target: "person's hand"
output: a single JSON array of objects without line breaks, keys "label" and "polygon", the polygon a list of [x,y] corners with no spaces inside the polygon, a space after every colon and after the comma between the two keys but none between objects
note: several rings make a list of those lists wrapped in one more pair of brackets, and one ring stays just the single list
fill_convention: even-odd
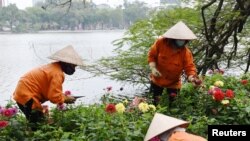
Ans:
[{"label": "person's hand", "polygon": [[188,81],[190,82],[196,87],[202,86],[202,79],[201,81],[198,77],[191,75],[188,77]]},{"label": "person's hand", "polygon": [[156,68],[152,68],[151,70],[153,75],[157,77],[160,77],[161,75],[161,74]]},{"label": "person's hand", "polygon": [[65,96],[64,94],[64,103],[71,104],[75,102],[77,100],[72,96]]},{"label": "person's hand", "polygon": [[155,62],[150,62],[149,64],[152,74],[156,77],[160,77],[161,75],[161,73],[156,69],[156,65]]}]

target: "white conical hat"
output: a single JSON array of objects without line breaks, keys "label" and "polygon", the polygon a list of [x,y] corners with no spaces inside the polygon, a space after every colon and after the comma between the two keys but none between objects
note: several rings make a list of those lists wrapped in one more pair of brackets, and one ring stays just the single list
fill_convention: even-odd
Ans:
[{"label": "white conical hat", "polygon": [[168,31],[163,34],[163,37],[167,38],[176,39],[191,40],[195,39],[197,38],[193,32],[186,26],[186,24],[181,21],[178,22],[178,23],[171,27]]},{"label": "white conical hat", "polygon": [[154,137],[159,135],[169,130],[179,126],[182,125],[186,126],[187,127],[189,123],[185,121],[181,120],[168,116],[158,113],[155,113],[155,114],[151,123],[149,127],[146,135],[144,139],[144,141],[148,141]]},{"label": "white conical hat", "polygon": [[64,48],[56,52],[47,58],[54,60],[60,61],[73,64],[80,66],[83,66],[83,61],[82,59],[74,49],[73,46],[69,45]]}]

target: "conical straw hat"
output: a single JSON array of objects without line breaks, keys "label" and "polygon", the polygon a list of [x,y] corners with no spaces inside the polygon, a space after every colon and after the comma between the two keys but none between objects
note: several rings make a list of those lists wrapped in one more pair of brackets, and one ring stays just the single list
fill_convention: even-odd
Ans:
[{"label": "conical straw hat", "polygon": [[178,23],[171,27],[168,31],[163,34],[163,37],[167,38],[176,39],[188,40],[192,40],[197,38],[193,32],[186,26],[186,24],[181,21],[178,22]]},{"label": "conical straw hat", "polygon": [[147,141],[153,138],[154,137],[159,135],[169,130],[179,126],[182,125],[186,126],[187,127],[189,123],[185,121],[181,120],[168,116],[167,116],[159,113],[155,113],[155,114],[151,123],[149,127],[146,135],[144,139],[144,141]]},{"label": "conical straw hat", "polygon": [[74,49],[73,46],[69,45],[64,48],[56,52],[47,58],[54,60],[60,61],[73,64],[80,66],[83,66],[83,62],[82,59]]}]

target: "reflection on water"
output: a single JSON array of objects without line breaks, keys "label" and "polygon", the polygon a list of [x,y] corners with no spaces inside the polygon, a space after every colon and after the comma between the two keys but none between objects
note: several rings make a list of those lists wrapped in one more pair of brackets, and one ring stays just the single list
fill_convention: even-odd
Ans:
[{"label": "reflection on water", "polygon": [[[0,95],[1,93],[0,102],[2,106],[7,100],[11,99],[12,94],[19,79],[22,75],[28,71],[33,68],[52,61],[46,58],[52,53],[70,44],[73,45],[76,50],[85,60],[85,64],[90,64],[94,61],[104,56],[108,56],[113,55],[112,51],[115,47],[111,43],[113,40],[121,38],[124,32],[125,31],[91,31],[93,32],[71,33],[50,33],[28,34],[4,34],[0,35],[0,48],[1,52],[0,59]],[[73,94],[78,95],[83,95],[87,96],[77,101],[86,104],[97,102],[99,101],[100,97],[104,92],[103,88],[105,88],[108,86],[112,86],[115,91],[120,89],[121,85],[115,82],[110,80],[103,77],[93,78],[87,78],[91,75],[89,73],[82,70],[78,69],[74,75],[70,76],[66,76],[66,78],[63,86],[65,90],[70,90]]]}]

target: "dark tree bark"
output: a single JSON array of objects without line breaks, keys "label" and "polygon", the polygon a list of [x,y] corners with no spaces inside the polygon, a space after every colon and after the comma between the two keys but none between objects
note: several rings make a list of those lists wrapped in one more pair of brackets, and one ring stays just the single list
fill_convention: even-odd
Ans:
[{"label": "dark tree bark", "polygon": [[[221,60],[225,61],[228,68],[230,67],[233,60],[237,55],[238,45],[239,41],[238,38],[238,34],[241,33],[245,25],[250,14],[250,0],[241,0],[231,1],[232,7],[231,11],[229,11],[224,7],[230,3],[223,0],[213,0],[201,7],[202,16],[204,27],[204,31],[203,33],[205,38],[205,42],[200,50],[195,50],[193,55],[204,54],[202,61],[202,63],[198,63],[197,67],[199,74],[205,74],[208,69],[220,69],[218,64]],[[246,64],[245,72],[248,72],[250,63],[249,64],[250,58],[250,50],[244,55],[248,57]],[[213,14],[206,14],[206,12],[214,8]],[[225,47],[228,46],[227,53],[225,53]],[[227,15],[230,13],[232,15]],[[228,45],[231,43],[233,45]],[[230,16],[230,18],[227,17]]]}]

